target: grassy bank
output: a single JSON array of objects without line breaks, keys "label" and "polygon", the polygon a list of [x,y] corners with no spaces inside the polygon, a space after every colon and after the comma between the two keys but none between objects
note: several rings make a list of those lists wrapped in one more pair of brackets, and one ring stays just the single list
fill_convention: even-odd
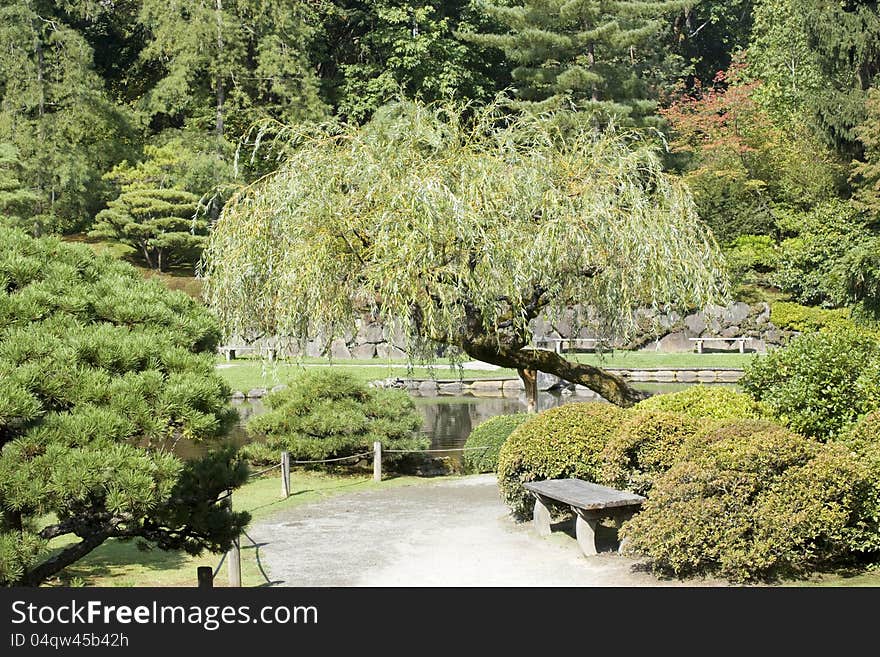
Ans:
[{"label": "grassy bank", "polygon": [[[426,378],[449,379],[458,378],[459,370],[450,368],[445,364],[432,368],[425,367],[409,368],[404,364],[396,364],[375,360],[371,363],[359,364],[351,364],[347,361],[340,361],[331,365],[325,361],[318,363],[298,363],[281,361],[272,363],[255,360],[237,360],[230,363],[219,363],[218,373],[228,381],[233,390],[246,391],[253,388],[267,388],[286,382],[307,369],[319,367],[332,367],[338,371],[347,372],[363,382],[391,377],[408,378]],[[500,370],[464,370],[461,374],[466,378],[516,377],[514,370],[498,369]]]},{"label": "grassy bank", "polygon": [[[195,558],[181,551],[140,550],[135,542],[111,539],[82,559],[66,569],[54,584],[66,585],[79,584],[91,587],[190,587],[196,585],[196,570],[198,566],[216,567],[221,555],[205,553]],[[285,500],[280,498],[280,479],[276,470],[256,479],[236,491],[233,497],[234,508],[250,512],[254,520],[259,520],[279,511],[341,493],[429,483],[432,479],[413,477],[397,477],[377,483],[367,476],[336,476],[312,472],[291,471],[291,496]],[[257,550],[244,536],[241,543],[242,586],[260,586],[266,583],[257,565]],[[226,586],[228,577],[225,561],[215,580],[215,586]],[[50,548],[59,548],[74,541],[64,536],[50,543]]]},{"label": "grassy bank", "polygon": [[[218,371],[229,383],[233,390],[246,391],[253,388],[270,387],[283,383],[309,368],[322,367],[331,367],[351,374],[360,380],[367,381],[392,377],[417,378],[455,379],[459,377],[474,379],[506,377],[515,378],[517,373],[511,369],[459,369],[449,364],[448,360],[440,360],[431,367],[422,365],[410,367],[405,360],[367,359],[329,361],[325,358],[305,358],[295,361],[279,361],[272,363],[252,357],[226,362],[220,357],[218,361]],[[600,367],[613,368],[688,368],[699,367],[742,368],[755,358],[755,354],[723,353],[680,353],[666,354],[649,351],[617,351],[601,355],[595,354],[570,354],[570,358]]]}]

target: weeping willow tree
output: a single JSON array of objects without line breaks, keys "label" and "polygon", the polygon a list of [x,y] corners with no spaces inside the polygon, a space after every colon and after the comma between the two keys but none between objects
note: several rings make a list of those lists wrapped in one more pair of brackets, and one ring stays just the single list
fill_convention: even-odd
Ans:
[{"label": "weeping willow tree", "polygon": [[482,361],[518,370],[532,396],[536,371],[548,372],[592,389],[613,402],[627,407],[643,397],[619,377],[594,366],[571,361],[554,351],[532,348],[530,322],[539,316],[552,317],[577,304],[602,317],[606,335],[625,336],[635,329],[634,310],[643,307],[699,306],[721,295],[720,254],[711,232],[699,222],[690,196],[680,183],[664,173],[656,151],[632,132],[574,130],[571,115],[503,119],[490,109],[466,121],[454,110],[398,102],[383,109],[364,127],[337,126],[302,130],[292,137],[293,147],[278,171],[231,197],[214,229],[205,252],[204,272],[207,298],[229,334],[291,336],[304,341],[321,335],[327,342],[353,329],[356,315],[368,311],[387,322],[400,322],[408,335],[410,358],[422,358],[439,344]]}]

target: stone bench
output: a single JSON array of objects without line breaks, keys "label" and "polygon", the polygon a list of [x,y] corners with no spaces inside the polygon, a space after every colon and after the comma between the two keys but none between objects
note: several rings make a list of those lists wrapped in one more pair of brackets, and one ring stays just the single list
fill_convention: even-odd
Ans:
[{"label": "stone bench", "polygon": [[600,339],[596,338],[543,338],[535,340],[535,346],[539,348],[543,345],[551,345],[551,350],[559,354],[563,354],[563,345],[567,345],[569,351],[580,347],[586,350],[595,350],[596,346],[600,343]]},{"label": "stone bench", "polygon": [[[618,528],[638,511],[646,498],[638,495],[578,479],[556,479],[522,484],[536,498],[533,516],[533,524],[539,536],[547,536],[551,534],[549,506],[554,503],[561,503],[570,506],[576,517],[576,535],[578,543],[585,556],[597,555],[596,536],[597,523],[604,518],[612,518]],[[618,549],[622,549],[622,543]]]},{"label": "stone bench", "polygon": [[753,339],[750,337],[735,337],[731,338],[719,337],[701,337],[697,338],[688,338],[689,341],[694,342],[697,353],[702,353],[703,349],[703,344],[706,342],[723,342],[727,343],[732,342],[738,346],[740,353],[744,353],[745,347],[745,343]]},{"label": "stone bench", "polygon": [[[258,347],[245,345],[234,346],[228,345],[218,347],[218,352],[224,354],[226,361],[235,360],[237,355],[244,351],[248,351],[252,352],[261,350]],[[269,362],[276,360],[277,350],[273,348],[267,350]]]}]

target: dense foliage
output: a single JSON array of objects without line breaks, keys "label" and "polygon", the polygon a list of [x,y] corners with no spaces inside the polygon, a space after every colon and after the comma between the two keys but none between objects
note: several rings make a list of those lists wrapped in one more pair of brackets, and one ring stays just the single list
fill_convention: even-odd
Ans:
[{"label": "dense foliage", "polygon": [[516,518],[523,519],[530,518],[534,502],[533,497],[522,486],[524,482],[557,478],[580,478],[596,482],[601,474],[603,449],[617,428],[625,420],[626,412],[612,405],[598,402],[568,403],[533,416],[514,430],[501,448],[498,460],[498,481],[501,495]]},{"label": "dense foliage", "polygon": [[852,327],[802,335],[796,338],[784,349],[776,350],[755,359],[747,368],[741,383],[745,390],[768,406],[780,420],[795,431],[824,440],[837,434],[848,424],[867,412],[880,407],[880,346],[875,335]]},{"label": "dense foliage", "polygon": [[843,446],[835,443],[823,444],[764,421],[734,421],[689,440],[681,457],[666,473],[659,476],[642,511],[622,527],[622,534],[629,540],[627,550],[647,556],[655,571],[680,576],[711,573],[736,582],[799,575],[848,555],[848,529],[861,506],[860,496],[871,488],[866,486],[867,471]]},{"label": "dense foliage", "polygon": [[636,405],[637,411],[661,411],[680,414],[691,418],[740,419],[752,418],[757,419],[767,417],[769,410],[752,397],[727,386],[694,385],[677,392],[652,396]]},{"label": "dense foliage", "polygon": [[[247,430],[255,441],[242,450],[248,457],[256,461],[277,462],[281,451],[289,451],[292,460],[314,460],[337,459],[363,453],[371,454],[374,441],[380,441],[386,450],[407,450],[428,448],[428,440],[416,434],[422,423],[411,398],[403,391],[371,388],[351,375],[330,370],[320,370],[299,375],[288,387],[270,394],[267,399],[268,412],[250,419]],[[388,462],[400,461],[400,455],[389,455]],[[329,467],[318,463],[317,467]]]},{"label": "dense foliage", "polygon": [[[247,471],[230,450],[217,450],[204,459],[184,464],[171,451],[179,440],[218,441],[235,415],[228,405],[229,388],[215,372],[212,355],[220,334],[214,320],[189,297],[144,280],[130,266],[105,258],[96,258],[87,247],[66,245],[55,239],[32,239],[21,232],[0,227],[0,584],[39,584],[110,538],[135,538],[164,549],[184,549],[190,552],[226,549],[248,516],[229,513],[215,501],[227,490],[243,483]],[[68,542],[56,553],[48,552],[48,541],[62,537]]]},{"label": "dense foliage", "polygon": [[466,450],[463,455],[465,471],[471,473],[481,473],[496,472],[499,452],[503,444],[514,430],[529,418],[529,414],[519,413],[518,414],[494,416],[474,427],[467,439],[464,446]]},{"label": "dense foliage", "polygon": [[674,465],[685,440],[707,426],[705,420],[662,410],[636,410],[630,414],[611,436],[603,450],[600,480],[603,484],[642,495],[649,495],[657,477]]},{"label": "dense foliage", "polygon": [[439,345],[456,348],[474,358],[505,367],[550,372],[589,387],[615,403],[627,405],[640,398],[620,378],[552,352],[522,349],[531,341],[531,318],[557,316],[574,304],[589,304],[605,321],[608,334],[626,334],[634,329],[636,307],[698,306],[720,296],[724,282],[721,257],[713,237],[697,219],[689,194],[676,179],[663,173],[658,151],[636,134],[614,130],[561,132],[554,118],[563,121],[571,112],[501,122],[495,110],[479,112],[472,127],[458,108],[402,103],[385,107],[365,127],[347,126],[298,135],[299,143],[278,172],[230,199],[210,237],[206,253],[206,295],[230,335],[288,335],[304,341],[322,332],[326,340],[352,330],[355,317],[365,309],[387,322],[401,319],[411,353],[430,353]]}]

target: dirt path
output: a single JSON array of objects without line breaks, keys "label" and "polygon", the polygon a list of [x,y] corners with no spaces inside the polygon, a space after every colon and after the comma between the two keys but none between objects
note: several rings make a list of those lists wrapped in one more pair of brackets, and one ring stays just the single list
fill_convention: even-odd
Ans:
[{"label": "dirt path", "polygon": [[[255,525],[249,533],[262,545],[260,552],[271,578],[286,586],[657,586],[682,584],[659,580],[651,575],[633,568],[636,562],[610,551],[588,558],[582,556],[572,535],[558,529],[546,540],[533,534],[530,523],[516,524],[510,519],[499,497],[493,474],[442,480],[426,484],[344,495],[291,509]],[[605,547],[613,549],[613,534]]]}]

